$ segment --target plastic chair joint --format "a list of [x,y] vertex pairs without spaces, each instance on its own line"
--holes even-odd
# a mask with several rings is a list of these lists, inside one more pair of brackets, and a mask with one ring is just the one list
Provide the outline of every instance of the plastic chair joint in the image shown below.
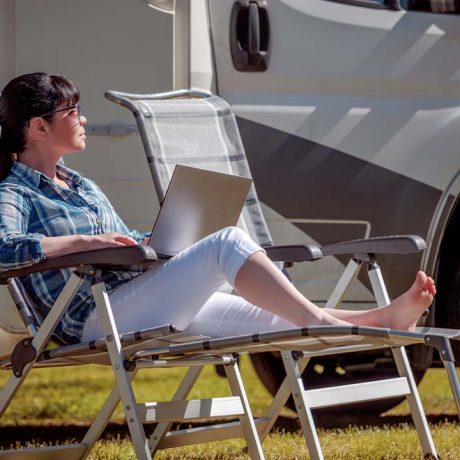
[[32,344],[32,338],[25,338],[16,344],[16,345],[11,356],[11,363],[13,372],[15,377],[19,378],[22,376],[25,366],[36,359],[37,353],[35,348]]
[[439,353],[442,361],[446,361],[455,362],[455,357],[451,345],[449,338],[441,336],[437,336],[427,335],[425,339],[426,344],[436,349]]

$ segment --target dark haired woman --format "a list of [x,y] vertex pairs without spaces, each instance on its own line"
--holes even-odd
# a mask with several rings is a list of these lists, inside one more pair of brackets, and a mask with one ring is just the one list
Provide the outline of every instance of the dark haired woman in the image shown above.
[[[302,296],[266,256],[263,249],[237,228],[226,228],[200,241],[166,262],[162,262],[146,272],[102,272],[119,331],[124,332],[170,323],[193,333],[214,336],[238,334],[308,325],[354,324],[412,330],[423,311],[431,304],[435,291],[434,281],[422,272],[418,272],[414,283],[408,291],[386,307],[361,312],[321,309]],[[0,268],[9,269],[35,263],[46,258],[85,250],[116,246],[141,244],[147,236],[127,228],[96,184],[58,163],[64,155],[84,150],[86,118],[80,114],[78,89],[65,77],[34,73],[17,77],[6,86],[0,96]],[[85,284],[70,305],[55,333],[69,344],[102,336],[102,329],[95,311],[89,284]],[[42,311],[47,314],[70,275],[70,270],[57,270],[23,277],[22,283]],[[241,297],[217,292],[226,281],[240,293]]]

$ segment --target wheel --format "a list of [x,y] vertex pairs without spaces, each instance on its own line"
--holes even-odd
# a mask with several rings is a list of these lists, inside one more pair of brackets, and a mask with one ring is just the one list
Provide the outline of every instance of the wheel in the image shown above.
[[[460,329],[460,261],[458,261],[455,270],[452,270],[452,274],[449,280],[447,290],[446,308],[445,317],[445,327],[453,329]],[[460,363],[460,343],[457,341],[451,341],[452,348],[456,359],[456,363]]]
[[[304,383],[306,389],[359,383],[368,380],[371,374],[373,380],[396,377],[398,376],[390,351],[386,350],[378,355],[374,352],[355,354],[336,355],[332,357],[322,357],[311,359],[302,375]],[[266,388],[274,395],[285,377],[284,366],[278,353],[261,353],[250,356],[256,371]],[[315,409],[315,414],[323,416],[329,415],[336,416],[342,414],[352,418],[359,417],[361,423],[363,414],[372,415],[377,415],[390,409],[400,403],[405,398],[403,397],[366,402],[320,409]],[[417,385],[425,373],[424,369],[412,372]],[[293,401],[291,397],[286,406],[294,410]]]

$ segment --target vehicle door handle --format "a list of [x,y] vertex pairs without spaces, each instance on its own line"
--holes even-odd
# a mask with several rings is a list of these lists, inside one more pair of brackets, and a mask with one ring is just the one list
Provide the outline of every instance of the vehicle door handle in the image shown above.
[[256,54],[260,53],[260,29],[259,12],[257,4],[253,2],[249,2],[248,21],[248,54]]
[[240,71],[255,72],[265,71],[268,67],[269,55],[269,25],[267,9],[267,2],[264,0],[239,0],[234,3],[231,16],[230,25],[230,44],[232,59],[235,68]]

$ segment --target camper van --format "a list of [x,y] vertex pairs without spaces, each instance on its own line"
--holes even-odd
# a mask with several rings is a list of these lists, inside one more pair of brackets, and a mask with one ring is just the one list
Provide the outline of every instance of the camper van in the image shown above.
[[[14,0],[0,3],[0,86],[19,73],[41,70],[71,77],[81,88],[83,110],[88,119],[88,151],[66,159],[69,165],[98,181],[129,225],[140,230],[149,230],[159,208],[139,137],[129,114],[102,97],[107,89],[138,93],[190,87],[218,94],[233,106],[256,185],[274,241],[279,244],[315,242],[320,245],[350,239],[399,234],[418,234],[427,240],[428,248],[424,254],[380,257],[379,261],[391,298],[399,294],[408,286],[419,267],[436,277],[439,293],[425,324],[460,329],[460,207],[457,202],[460,190],[460,53],[460,19],[451,0],[412,1],[382,0],[120,0],[78,1],[44,0],[33,2]],[[393,373],[386,355],[370,354],[367,359],[345,356],[313,361],[306,370],[310,387],[320,380],[358,382],[363,372]],[[298,289],[318,304],[325,304],[347,260],[329,257],[313,264],[295,264],[289,274]],[[284,375],[277,356],[264,354],[254,358],[255,368],[268,389],[274,391]],[[365,273],[354,284],[344,300],[344,308],[366,308],[374,304]],[[411,349],[411,358],[418,377],[438,360],[424,349]],[[378,401],[358,410],[381,411],[389,407]],[[14,328],[0,317],[0,326],[11,332]]]

